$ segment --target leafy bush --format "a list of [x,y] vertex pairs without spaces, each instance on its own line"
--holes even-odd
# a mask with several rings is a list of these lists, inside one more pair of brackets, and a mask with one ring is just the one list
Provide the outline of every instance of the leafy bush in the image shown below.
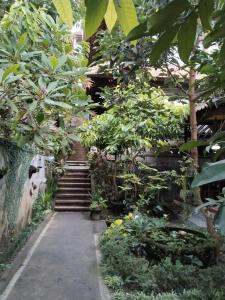
[[196,290],[185,291],[180,298],[180,300],[221,300],[225,299],[225,292],[223,291],[213,290],[209,292],[203,292],[199,290],[195,289]]
[[160,228],[156,228],[148,232],[146,243],[147,243],[146,249],[150,259],[155,259],[159,261],[166,256],[170,256],[174,260],[178,259],[185,263],[193,263],[193,261],[200,266],[206,266],[211,264],[214,256],[215,246],[215,240],[211,237],[205,233],[194,230],[190,228],[164,226]]
[[113,296],[113,300],[224,300],[225,294],[225,293],[220,291],[215,291],[217,290],[207,293],[206,291],[205,293],[201,291],[196,289],[196,290],[183,291],[185,292],[181,294],[175,294],[174,292],[170,293],[161,293],[156,295],[152,294],[151,295],[147,295],[142,292],[136,293],[131,293],[133,294],[123,291],[119,291],[114,293]]
[[[116,290],[121,287],[131,289],[135,291],[141,291],[148,295],[155,293],[169,293],[174,292],[179,295],[185,291],[184,296],[189,300],[193,293],[193,300],[206,299],[212,300],[210,296],[214,294],[214,290],[218,291],[217,295],[218,299],[223,299],[221,295],[225,292],[225,269],[221,266],[214,266],[206,268],[200,268],[196,260],[193,261],[193,264],[184,264],[178,260],[174,261],[168,257],[156,264],[152,261],[149,261],[144,257],[145,253],[139,249],[144,249],[144,245],[145,235],[149,228],[157,230],[160,226],[161,220],[157,219],[139,216],[135,217],[133,214],[129,214],[124,220],[120,219],[114,222],[101,237],[101,247],[103,255],[102,263],[104,275],[109,275],[108,280],[111,287]],[[164,297],[176,297],[170,299],[176,299],[181,300],[175,295],[169,294]],[[121,298],[127,296],[122,294]],[[193,290],[191,295],[190,290]]]
[[42,193],[38,199],[34,202],[32,209],[32,219],[31,221],[34,225],[39,223],[43,218],[44,216],[44,212],[51,209],[52,207],[52,201],[53,195],[55,191],[56,187],[56,181],[54,177],[49,177],[47,181],[47,184],[46,191]]
[[97,191],[91,194],[91,202],[90,209],[93,210],[105,210],[107,207],[106,201],[102,196],[102,195],[101,191],[97,190]]
[[105,234],[112,234],[114,230],[120,229],[124,232],[121,233],[129,235],[130,241],[130,247],[133,253],[139,256],[143,256],[152,262],[154,260],[157,262],[169,255],[174,260],[179,259],[184,263],[195,264],[200,266],[207,265],[210,261],[210,257],[212,256],[215,244],[214,240],[204,233],[188,228],[179,228],[166,226],[166,218],[152,218],[139,213],[133,214],[130,213],[124,220],[120,220],[120,223],[114,222]]
[[122,281],[121,277],[114,275],[115,276],[106,275],[104,279],[105,284],[111,289],[114,290],[119,290],[123,285],[123,279]]
[[149,85],[136,81],[135,84],[130,84],[124,88],[121,85],[113,89],[108,89],[100,95],[105,101],[105,107],[109,109],[104,113],[97,116],[83,125],[81,129],[81,139],[83,144],[88,147],[95,146],[111,154],[122,154],[126,150],[130,148],[134,150],[139,150],[147,148],[155,150],[165,148],[168,144],[167,139],[174,138],[180,135],[184,118],[186,106],[170,102],[162,90],[158,88],[149,87]]
[[130,283],[137,284],[138,282],[137,277],[146,272],[148,268],[148,261],[144,258],[140,257],[136,257],[132,254],[129,246],[130,242],[129,237],[125,234],[121,236],[121,228],[117,228],[113,233],[108,240],[105,236],[101,241],[101,248],[103,255],[103,260],[102,260],[104,272],[111,275],[116,275],[122,278],[124,283]]
[[113,300],[131,300],[129,299],[136,300],[151,300],[151,298],[150,297],[143,294],[144,293],[139,293],[139,295],[137,294],[131,294],[123,291],[119,291],[113,294]]
[[137,293],[133,293],[131,294],[126,292],[120,291],[113,294],[113,300],[180,300],[180,299],[176,294],[172,293],[166,293],[155,295],[147,295],[142,292]]
[[0,79],[0,88],[2,92],[0,111],[1,126],[0,127],[0,136],[15,142],[20,146],[27,143],[34,144],[42,151],[47,152],[51,152],[59,156],[68,152],[70,148],[69,143],[72,143],[75,139],[71,125],[71,119],[79,112],[85,111],[89,101],[86,95],[82,84],[86,79],[85,75],[86,70],[85,65],[85,60],[82,51],[75,56],[70,31],[66,26],[46,13],[44,8],[36,8],[26,0],[21,0],[14,3],[7,14],[1,20],[0,32],[1,36],[0,45],[0,58],[1,62]]
[[151,266],[146,274],[141,274],[138,279],[139,279],[140,285],[143,290],[148,293],[153,291],[158,293],[160,292],[177,291],[181,291],[186,288],[188,289],[193,287],[194,283],[192,278],[195,270],[194,266],[190,266],[184,265],[181,262],[177,261],[173,264],[170,258],[166,258],[165,260],[160,263],[156,265]]

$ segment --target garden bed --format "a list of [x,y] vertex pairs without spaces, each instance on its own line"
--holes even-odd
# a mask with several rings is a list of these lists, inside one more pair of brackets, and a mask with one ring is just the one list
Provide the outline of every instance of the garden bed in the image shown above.
[[208,236],[208,234],[195,230],[189,228],[179,227],[173,227],[167,226],[163,228],[158,228],[150,231],[147,238],[146,243],[146,251],[148,255],[148,260],[160,260],[166,256],[171,257],[173,261],[180,259],[184,263],[190,263],[197,258],[201,261],[204,266],[212,264],[215,260],[215,240]]

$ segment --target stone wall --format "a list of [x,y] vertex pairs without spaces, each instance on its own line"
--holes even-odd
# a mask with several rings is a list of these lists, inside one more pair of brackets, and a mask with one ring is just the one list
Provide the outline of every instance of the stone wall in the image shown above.
[[[45,159],[43,156],[37,155],[32,151],[28,147],[21,149],[10,143],[0,141],[0,197],[0,241],[2,245],[11,235],[16,233],[25,227],[26,224],[30,221],[33,203],[37,199],[39,195],[45,188],[46,179],[45,176]],[[33,173],[36,167],[37,172]]]

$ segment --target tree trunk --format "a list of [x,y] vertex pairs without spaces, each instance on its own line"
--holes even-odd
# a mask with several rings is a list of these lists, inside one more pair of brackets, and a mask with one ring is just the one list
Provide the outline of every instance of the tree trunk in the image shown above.
[[[190,117],[190,126],[191,136],[191,140],[197,141],[198,139],[197,123],[196,108],[195,97],[196,99],[195,91],[196,71],[193,69],[191,69],[189,75],[189,97]],[[195,148],[193,148],[191,152],[191,156],[193,160],[193,169],[195,172],[196,174],[198,167],[198,150],[196,146]]]
[[[196,96],[195,91],[196,71],[193,69],[191,69],[189,75],[189,96],[190,118],[190,122],[191,140],[196,141],[198,140],[197,119],[196,110]],[[210,235],[214,237],[217,243],[217,260],[218,260],[220,245],[220,237],[218,233],[216,232],[215,227],[213,222],[213,218],[211,214],[208,210],[207,208],[202,208],[201,211],[205,218],[207,227],[207,231],[208,231]],[[193,160],[192,171],[194,175],[197,173],[199,165],[198,160],[198,147],[194,147],[191,152],[191,156]],[[195,203],[199,206],[203,204],[201,197],[200,188],[194,188],[193,191]]]
[[113,171],[112,182],[113,180],[114,195],[115,199],[113,200],[118,201],[118,192],[117,177],[117,155],[115,155],[115,159]]

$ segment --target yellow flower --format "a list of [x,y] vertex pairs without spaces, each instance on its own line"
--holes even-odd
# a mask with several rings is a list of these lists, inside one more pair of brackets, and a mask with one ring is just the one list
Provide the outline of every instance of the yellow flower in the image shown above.
[[128,215],[128,219],[132,220],[134,217],[132,213],[129,213]]
[[116,220],[115,220],[113,224],[119,226],[123,223],[123,220],[122,219],[118,219]]
[[134,219],[134,215],[131,213],[130,213],[124,218],[127,220],[133,220]]

